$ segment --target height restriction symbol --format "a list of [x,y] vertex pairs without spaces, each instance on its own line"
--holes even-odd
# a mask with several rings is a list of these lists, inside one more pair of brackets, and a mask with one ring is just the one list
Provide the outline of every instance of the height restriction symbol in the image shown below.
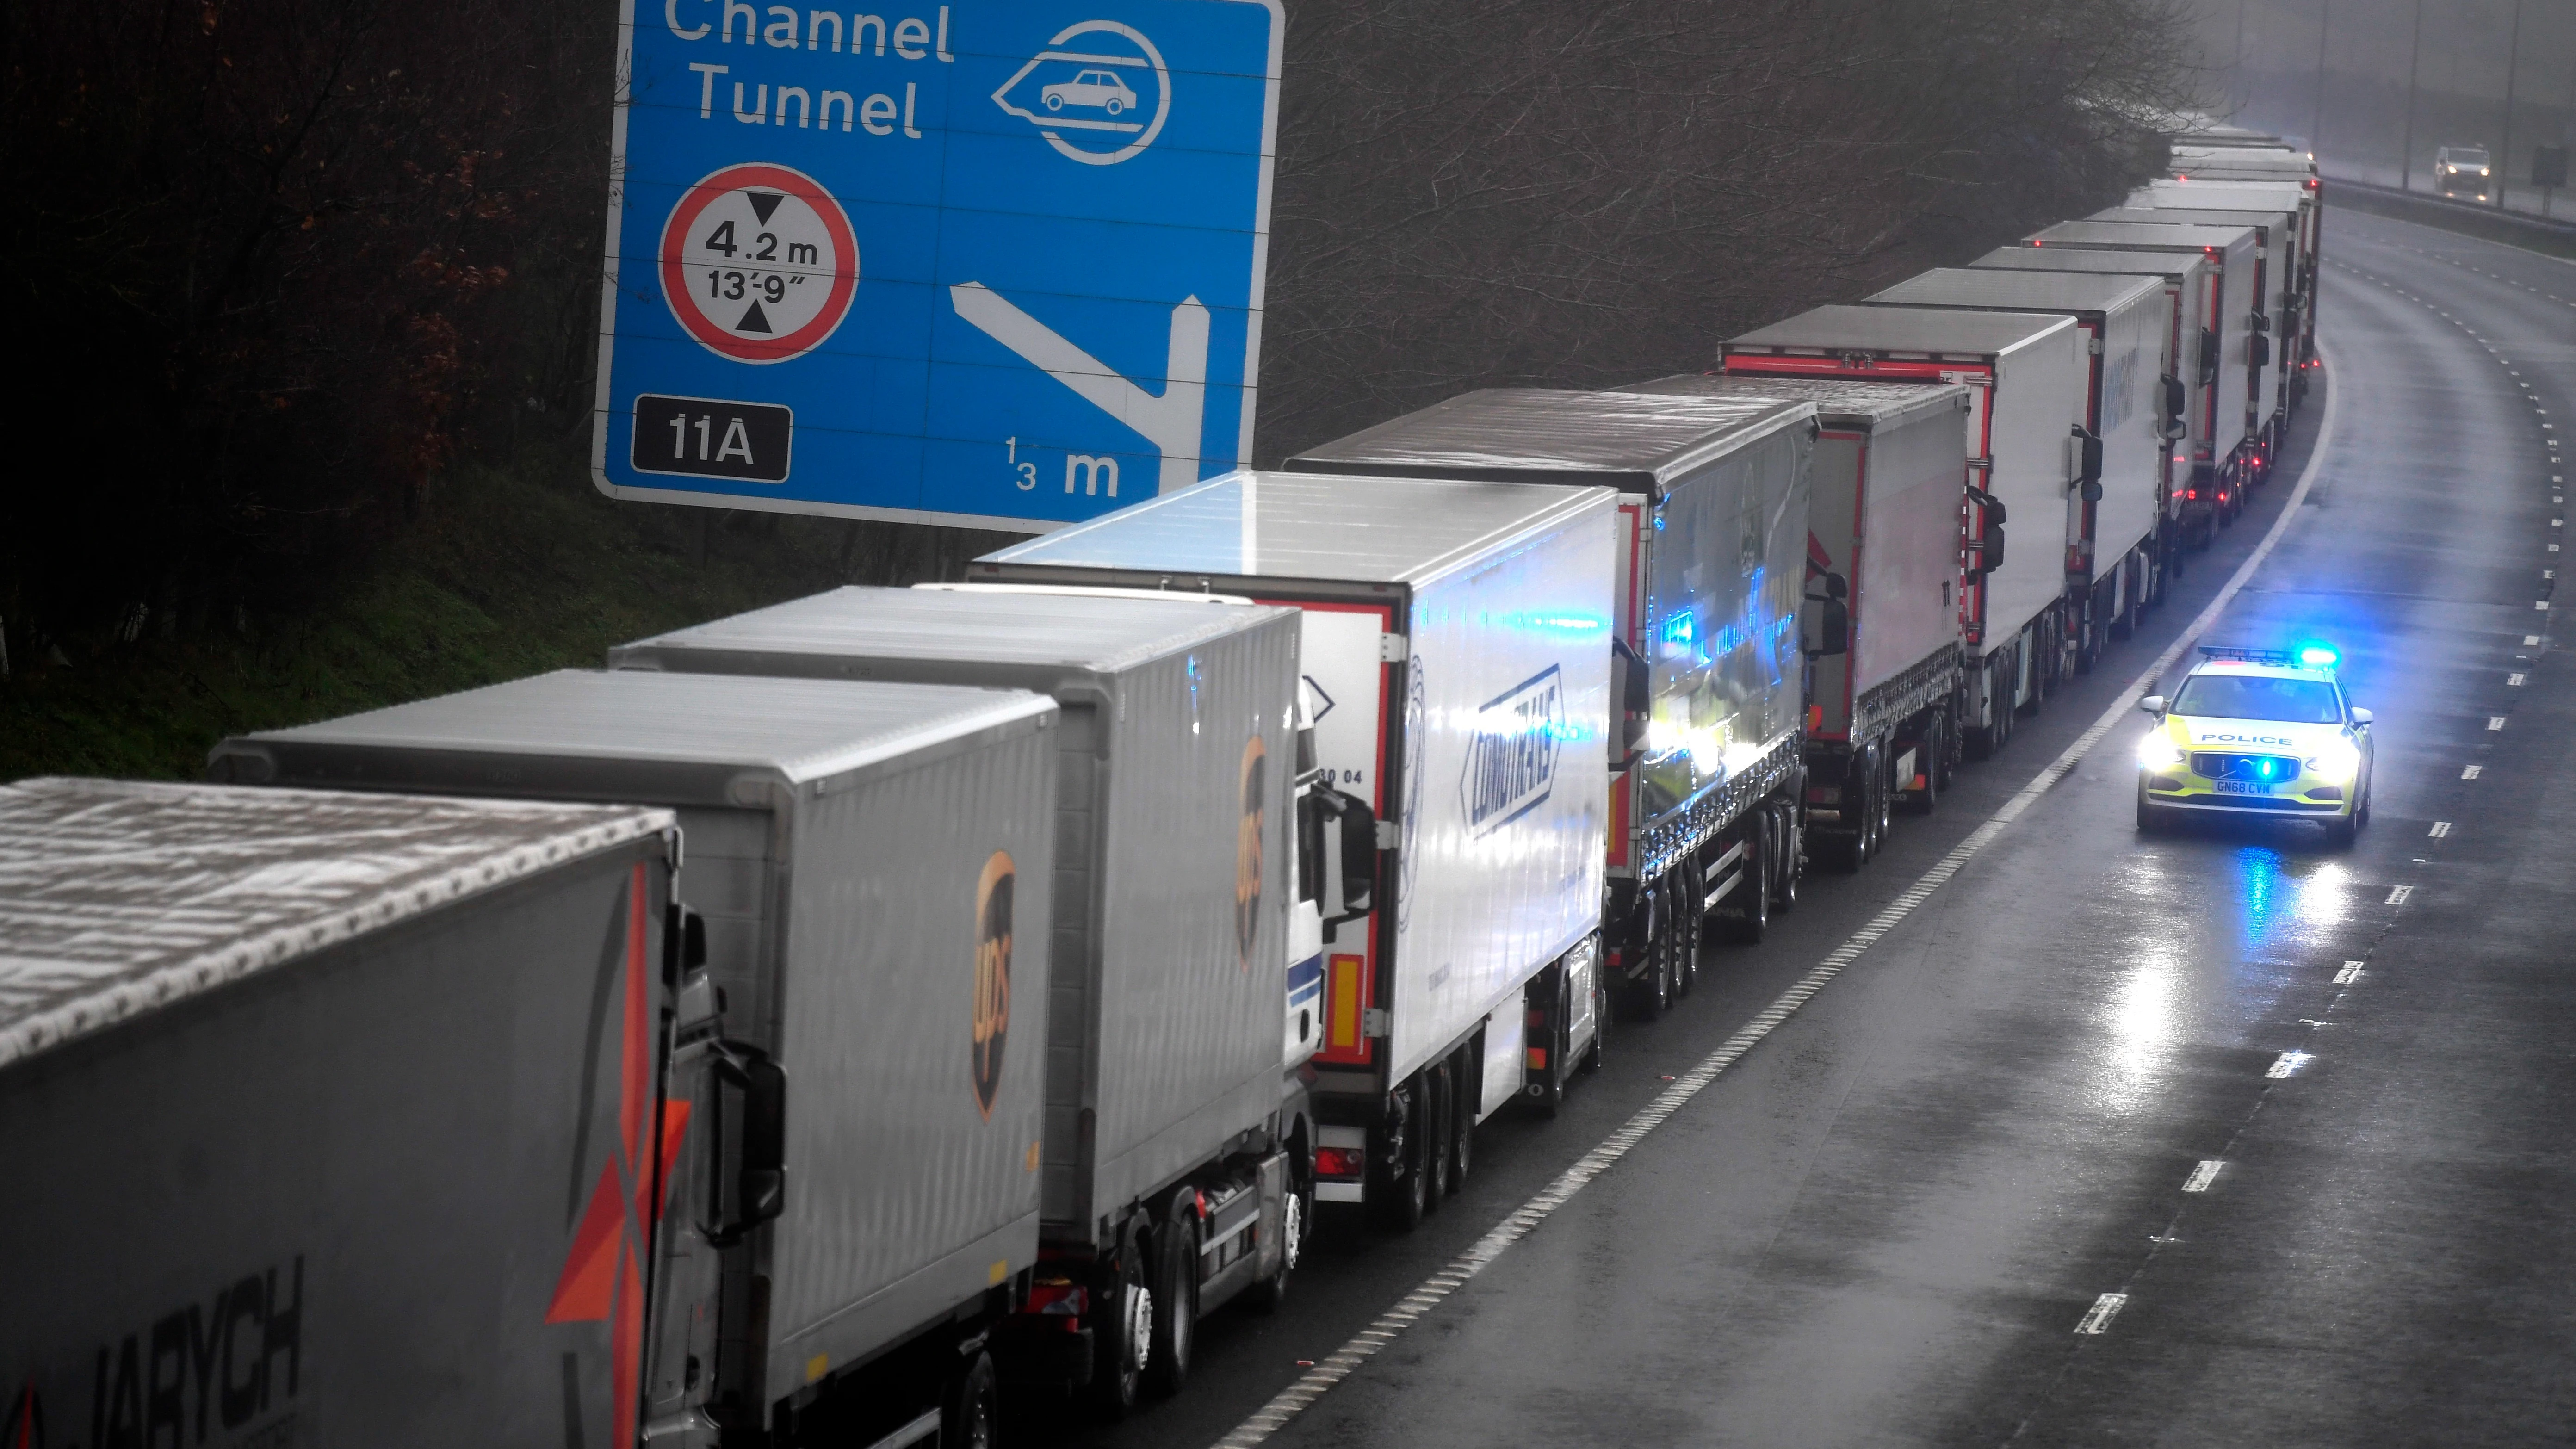
[[662,284],[673,315],[696,340],[718,355],[743,363],[764,364],[793,360],[823,343],[848,313],[858,280],[859,256],[854,231],[841,205],[812,178],[786,167],[761,163],[730,165],[707,176],[685,192],[664,227],[660,250]]

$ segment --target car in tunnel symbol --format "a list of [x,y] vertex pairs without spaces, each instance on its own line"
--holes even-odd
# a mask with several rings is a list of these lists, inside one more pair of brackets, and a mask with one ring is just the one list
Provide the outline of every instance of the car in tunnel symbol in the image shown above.
[[1115,116],[1134,107],[1137,101],[1136,93],[1115,73],[1101,69],[1086,69],[1077,73],[1072,80],[1045,87],[1041,94],[1042,103],[1051,111],[1059,111],[1068,105],[1105,110],[1107,114]]

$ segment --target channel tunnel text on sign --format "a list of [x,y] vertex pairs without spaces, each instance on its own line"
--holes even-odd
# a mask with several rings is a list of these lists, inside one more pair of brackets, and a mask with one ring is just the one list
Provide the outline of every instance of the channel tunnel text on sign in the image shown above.
[[[1008,0],[863,11],[728,0],[629,0],[620,33],[628,102],[618,109],[594,449],[595,481],[618,498],[1041,530],[1103,512],[1247,462],[1254,420],[1283,13],[1275,0]],[[718,446],[700,458],[692,419],[704,415],[718,444],[732,421],[762,428],[756,467]]]

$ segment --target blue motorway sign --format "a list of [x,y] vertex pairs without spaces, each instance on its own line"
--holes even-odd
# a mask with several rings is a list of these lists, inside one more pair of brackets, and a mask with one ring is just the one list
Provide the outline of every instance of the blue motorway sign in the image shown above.
[[594,467],[599,487],[616,497],[1043,530],[1242,465],[1251,448],[1283,21],[1278,0],[974,0],[873,13],[729,0],[627,0],[621,32],[629,100],[618,109]]

